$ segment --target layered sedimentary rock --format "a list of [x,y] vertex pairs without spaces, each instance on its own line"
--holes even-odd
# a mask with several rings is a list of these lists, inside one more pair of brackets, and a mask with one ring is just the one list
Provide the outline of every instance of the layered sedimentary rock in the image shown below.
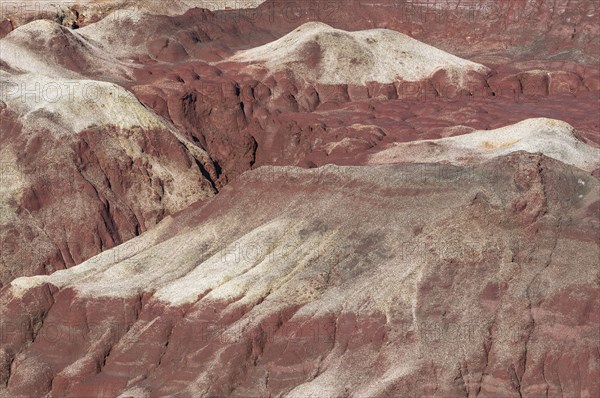
[[[265,164],[318,165],[329,163],[352,163],[356,157],[382,143],[429,138],[440,138],[451,134],[459,119],[467,129],[496,128],[528,118],[542,116],[564,120],[573,125],[588,141],[599,142],[592,98],[597,96],[598,70],[573,63],[521,63],[490,70],[484,66],[455,57],[395,32],[383,30],[345,32],[321,23],[307,23],[279,39],[260,47],[241,51],[218,62],[189,61],[176,69],[154,62],[136,70],[135,84],[130,88],[141,100],[172,121],[192,139],[201,143],[222,169],[221,183],[225,183],[249,168]],[[404,55],[387,59],[381,55],[391,48]],[[386,74],[376,73],[385,62],[393,64]],[[349,50],[344,50],[334,42],[339,37]]]
[[60,78],[31,73],[24,73],[8,68],[1,71],[2,87],[0,145],[2,208],[0,236],[1,247],[0,284],[4,284],[18,276],[43,274],[77,264],[105,249],[126,241],[153,226],[165,216],[183,209],[194,202],[211,197],[216,191],[213,181],[217,174],[206,152],[186,139],[167,122],[141,104],[130,92],[115,84],[90,80]]
[[53,6],[51,11],[15,13],[0,4],[0,282],[0,398],[9,397],[361,397],[594,397],[600,395],[598,251],[600,227],[600,141],[597,102],[599,91],[597,4],[584,1],[462,2],[356,1],[266,1],[254,10],[242,1],[231,5],[183,0],[169,3],[108,0]]
[[[123,241],[150,227],[166,213],[180,210],[193,201],[207,197],[249,169],[268,164],[314,166],[331,163],[358,164],[387,156],[397,142],[442,138],[484,129],[497,128],[537,115],[562,119],[574,125],[578,136],[590,144],[599,143],[593,98],[598,93],[598,72],[576,63],[523,62],[490,70],[483,66],[448,54],[390,30],[345,32],[321,23],[307,23],[282,38],[258,48],[235,52],[236,48],[269,39],[260,20],[241,15],[241,23],[204,10],[193,9],[178,17],[158,16],[139,10],[73,30],[50,21],[34,21],[15,30],[0,41],[3,78],[3,129],[4,136],[19,135],[22,128],[43,134],[46,128],[61,138],[67,131],[70,138],[61,141],[59,153],[87,159],[88,145],[98,146],[99,157],[115,155],[106,149],[106,133],[91,134],[99,139],[80,138],[85,131],[112,131],[113,140],[123,130],[144,131],[144,142],[120,153],[127,158],[111,175],[127,173],[128,164],[141,163],[133,153],[145,153],[148,139],[171,162],[171,150],[188,152],[175,160],[179,168],[146,183],[146,196],[155,197],[116,217],[130,220],[100,227],[102,238],[90,236],[84,240],[94,243],[95,249],[76,249],[73,255],[66,247],[35,260],[15,261],[9,256],[22,251],[18,243],[32,241],[32,233],[12,234],[3,244],[5,261],[3,283],[23,274],[42,273],[77,263],[114,243]],[[20,192],[22,184],[7,181],[34,171],[30,164],[51,164],[48,170],[61,169],[60,177],[72,181],[80,166],[64,168],[64,163],[7,154],[3,172],[10,193]],[[163,179],[174,181],[192,181],[192,189],[185,183],[177,183],[174,203],[161,200]],[[342,51],[331,39],[342,38],[352,57],[331,63]],[[25,202],[44,202],[55,194],[38,189],[35,201],[26,195]],[[113,200],[128,204],[138,195],[120,191]],[[4,198],[14,214],[20,207],[21,196]],[[394,62],[381,56],[390,48],[405,54]],[[96,220],[75,225],[105,224],[105,217],[87,216],[79,218]],[[376,73],[385,62],[392,62],[388,76]],[[119,33],[129,26],[135,33],[129,40]],[[77,188],[61,183],[62,197]],[[54,239],[47,245],[64,246],[68,238]],[[397,161],[412,159],[408,153],[391,156]],[[36,224],[47,225],[47,219],[33,215]],[[351,65],[364,65],[353,74],[347,73]],[[332,79],[342,69],[346,80]],[[94,79],[107,79],[122,84],[104,83]],[[130,146],[119,138],[116,147]],[[141,106],[128,89],[146,105]],[[56,217],[66,214],[60,206]],[[124,207],[112,205],[111,211]],[[126,131],[128,139],[136,135]],[[159,116],[145,108],[150,106]]]
[[50,393],[54,396],[290,396],[446,396],[516,397],[545,395],[596,396],[599,391],[597,308],[600,297],[597,285],[598,179],[586,172],[541,155],[519,152],[484,163],[465,166],[430,164],[348,167],[332,166],[316,169],[265,167],[246,174],[205,205],[168,218],[148,233],[70,269],[45,276],[16,279],[1,292],[2,327],[9,331],[4,339],[2,376],[11,397]]

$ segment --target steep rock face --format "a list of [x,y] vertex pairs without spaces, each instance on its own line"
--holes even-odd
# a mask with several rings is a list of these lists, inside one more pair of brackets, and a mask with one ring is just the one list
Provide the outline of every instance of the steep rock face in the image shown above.
[[215,193],[216,170],[205,152],[181,136],[165,121],[142,105],[133,95],[117,85],[95,81],[60,79],[31,74],[12,74],[1,71],[3,82],[0,136],[1,186],[2,196],[0,200],[2,212],[0,235],[1,248],[0,284],[5,284],[17,276],[43,274],[77,264],[105,249],[126,241],[153,226],[165,216],[183,209],[193,202],[208,198]]
[[[286,69],[255,77],[244,72],[245,63],[229,62],[210,63],[233,55],[233,49],[272,39],[257,19],[243,18],[242,24],[205,10],[193,9],[178,17],[154,16],[143,12],[129,13],[75,31],[49,21],[36,21],[17,29],[1,40],[0,68],[3,81],[3,136],[21,136],[20,130],[34,131],[31,145],[17,138],[3,168],[3,174],[22,176],[22,170],[39,175],[36,189],[23,190],[24,210],[18,214],[19,200],[10,199],[8,220],[29,217],[34,224],[16,234],[8,227],[5,236],[20,236],[4,242],[4,283],[23,274],[43,273],[78,263],[92,254],[145,230],[167,214],[181,209],[195,200],[206,198],[247,170],[269,164],[311,167],[329,164],[363,164],[394,143],[447,137],[472,131],[497,128],[529,118],[543,116],[567,121],[587,143],[600,143],[594,98],[598,91],[599,75],[594,68],[575,63],[541,61],[516,63],[495,68],[489,76],[468,70],[460,87],[452,71],[441,69],[422,81],[366,82],[361,78],[359,84],[333,84],[299,79]],[[93,212],[102,214],[91,221],[83,208],[72,213],[86,222],[55,222],[59,229],[39,245],[35,243],[50,221],[63,216],[67,201],[57,199],[72,189],[94,201]],[[72,184],[88,163],[98,164],[93,185],[101,193],[87,192]],[[344,36],[349,41],[379,32],[345,32],[311,23],[304,28],[326,29],[322,34]],[[16,157],[13,152],[20,145],[47,154],[32,168],[30,159]],[[92,225],[81,245],[65,225]],[[121,86],[81,78],[85,76],[118,80],[143,102],[144,106]],[[61,202],[53,217],[36,211],[54,202]],[[30,255],[10,257],[21,250],[16,242],[31,242]],[[368,53],[382,43],[361,43],[361,51]],[[68,183],[49,190],[42,188],[64,178]],[[310,40],[301,41],[304,47],[319,44],[313,33]],[[21,183],[4,184],[13,192],[21,192]],[[116,191],[109,201],[103,194],[108,186]],[[170,51],[178,48],[187,54],[181,59]],[[146,107],[152,108],[174,126],[150,113]],[[46,129],[52,131],[51,139],[41,137]],[[150,51],[150,57],[141,59],[138,54]],[[430,48],[405,37],[406,42]],[[53,176],[38,172],[47,168]],[[160,168],[163,163],[168,164],[168,172]],[[134,186],[139,192],[132,194],[129,188]],[[126,39],[121,32],[133,32]],[[120,161],[107,161],[115,155]]]
[[14,29],[14,27],[12,23],[9,19],[4,19],[0,21],[0,38],[4,37]]
[[417,82],[399,81],[387,84],[374,82],[363,85],[339,84],[323,84],[302,80],[284,71],[261,77],[240,74],[240,63],[219,63],[217,67],[194,61],[175,71],[160,65],[149,66],[137,72],[136,84],[130,88],[143,102],[170,120],[192,140],[199,143],[221,167],[221,183],[226,183],[245,170],[265,164],[294,165],[338,163],[355,164],[367,151],[374,152],[384,149],[387,143],[440,138],[460,133],[455,128],[458,120],[465,127],[477,130],[495,128],[539,116],[568,121],[587,142],[600,143],[593,101],[599,91],[586,88],[585,81],[592,85],[593,74],[570,67],[573,79],[560,81],[555,66],[547,74],[545,94],[534,93],[512,76],[521,72],[514,68],[501,69],[488,77],[473,73],[467,74],[464,86],[459,86],[443,71],[436,72],[431,78]]
[[[375,152],[388,142],[440,138],[456,133],[456,119],[472,130],[495,128],[527,118],[541,116],[564,120],[572,124],[586,140],[598,143],[597,122],[591,101],[597,94],[598,68],[570,62],[518,62],[501,66],[491,71],[480,65],[450,55],[397,33],[383,30],[345,32],[321,23],[307,23],[278,40],[260,47],[242,51],[220,62],[192,61],[174,68],[160,64],[149,64],[135,71],[135,84],[130,87],[143,102],[174,122],[192,140],[203,146],[220,168],[219,184],[225,184],[243,171],[265,164],[293,165],[352,164],[367,151]],[[388,47],[406,50],[407,55],[384,61],[395,65],[387,75],[373,74],[382,57],[374,57]],[[331,43],[330,36],[343,38],[357,62],[367,66],[355,70],[341,67],[353,63],[349,54],[337,58],[342,49]],[[402,74],[405,63],[421,68],[422,75]],[[428,49],[415,58],[408,57],[415,48]],[[321,63],[325,57],[337,60]]]
[[[31,16],[7,20],[0,7],[0,75],[0,397],[166,396],[413,397],[481,397],[600,396],[598,342],[598,276],[599,190],[597,101],[599,89],[597,4],[571,1],[435,2],[390,1],[268,1],[256,10],[193,10],[194,1],[161,2],[105,1],[55,7],[42,15],[52,19],[22,26]],[[299,165],[305,169],[262,165]]]
[[1,322],[7,332],[2,347],[4,392],[12,397],[52,392],[53,396],[257,396],[413,396],[488,396],[568,395],[595,396],[600,391],[597,316],[600,297],[597,282],[599,180],[580,170],[545,157],[521,152],[486,163],[459,167],[437,164],[343,167],[332,166],[313,170],[267,167],[247,173],[204,206],[194,206],[126,244],[107,251],[74,268],[45,276],[16,279],[0,293]]
[[[63,76],[72,72],[89,76],[98,75],[118,80],[133,91],[144,103],[175,124],[187,137],[207,151],[217,167],[215,185],[221,186],[247,170],[265,164],[319,165],[329,163],[348,164],[365,152],[386,142],[441,138],[449,134],[458,116],[464,126],[474,129],[487,129],[533,117],[541,116],[564,120],[572,124],[588,140],[599,143],[598,135],[593,133],[598,124],[591,98],[598,94],[600,76],[596,67],[565,62],[514,63],[497,67],[489,74],[467,69],[457,72],[451,66],[435,71],[436,63],[420,62],[418,66],[433,73],[421,81],[399,80],[389,83],[366,81],[374,67],[354,76],[359,84],[325,84],[318,81],[339,68],[321,64],[322,74],[300,78],[296,74],[320,68],[309,63],[321,60],[324,50],[318,42],[332,35],[344,36],[352,49],[358,45],[356,62],[377,65],[383,60],[371,55],[382,49],[387,40],[363,41],[378,35],[385,39],[393,36],[420,48],[429,48],[437,54],[445,53],[395,32],[382,30],[346,32],[318,23],[310,23],[299,27],[309,33],[306,38],[295,30],[280,40],[229,58],[234,49],[270,40],[265,28],[259,29],[262,13],[253,18],[238,13],[239,23],[220,14],[194,9],[180,16],[172,17],[152,15],[141,11],[121,14],[72,32],[55,24],[51,28],[58,40],[46,38],[48,42],[60,43],[68,38],[68,54],[50,70]],[[248,71],[245,63],[231,61],[248,54],[262,53],[283,40],[295,39],[296,45],[282,48],[298,58],[298,62],[287,62],[284,70],[266,69]],[[52,57],[46,61],[12,56],[5,67],[47,69]],[[92,55],[108,64],[115,63],[119,68],[104,67],[102,62],[93,67],[81,63]],[[25,48],[28,54],[35,50],[28,40],[21,40],[18,49]],[[339,48],[325,45],[325,52],[334,58]],[[479,70],[488,70],[480,65],[464,60],[460,61]],[[393,60],[396,64],[415,62],[406,57]],[[314,59],[304,54],[312,49],[320,54]],[[23,26],[17,30],[35,30],[34,27]],[[448,53],[444,59],[459,60]],[[381,131],[374,136],[363,131]],[[211,65],[206,61],[227,60]],[[272,62],[280,62],[284,57],[275,57]],[[357,130],[356,123],[367,126]],[[14,45],[16,38],[5,41]],[[453,104],[434,104],[445,101]],[[124,37],[124,31],[133,33]]]

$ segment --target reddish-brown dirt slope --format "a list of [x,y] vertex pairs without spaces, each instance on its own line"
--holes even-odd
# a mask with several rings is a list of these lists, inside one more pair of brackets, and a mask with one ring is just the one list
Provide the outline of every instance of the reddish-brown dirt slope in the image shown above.
[[144,235],[73,268],[46,277],[20,278],[2,290],[0,298],[4,336],[0,374],[10,397],[45,395],[75,397],[229,396],[234,397],[285,396],[453,397],[596,396],[600,391],[597,314],[600,297],[597,286],[598,178],[547,157],[520,152],[488,163],[459,167],[436,164],[346,167],[331,166],[312,170],[264,167],[244,175],[204,206],[191,208],[166,220]]

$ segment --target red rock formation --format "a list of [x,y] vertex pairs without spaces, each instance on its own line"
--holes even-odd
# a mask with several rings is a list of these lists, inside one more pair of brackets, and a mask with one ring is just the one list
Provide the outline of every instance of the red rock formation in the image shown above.
[[[4,335],[2,373],[9,395],[98,396],[161,396],[177,394],[245,397],[258,395],[365,394],[372,397],[441,395],[451,397],[475,393],[489,397],[547,394],[598,395],[598,358],[593,349],[598,340],[598,319],[592,309],[599,305],[600,295],[594,280],[598,250],[598,178],[545,157],[520,153],[481,165],[457,168],[438,164],[304,170],[295,168],[261,168],[232,183],[204,207],[190,209],[160,224],[153,232],[68,271],[40,279],[19,279],[3,289],[0,297]],[[124,271],[131,277],[115,281]],[[178,236],[189,227],[188,239]]]
[[[75,128],[79,124],[66,106],[57,112],[34,112],[20,118],[13,110],[28,104],[22,97],[12,97],[8,107],[0,111],[1,129],[2,214],[0,234],[1,249],[0,284],[4,284],[18,276],[44,274],[75,265],[108,248],[112,247],[144,232],[166,216],[183,209],[195,201],[208,198],[215,193],[214,179],[218,176],[212,163],[201,149],[171,131],[154,115],[139,104],[130,106],[115,99],[100,98],[99,108],[141,112],[135,126],[127,126],[127,121],[114,120],[115,125],[107,121],[68,133],[69,123]],[[69,103],[76,106],[81,99],[74,96]],[[92,109],[80,116],[89,117],[95,114]]]
[[[600,142],[597,102],[600,89],[598,7],[595,2],[546,1],[416,2],[383,0],[267,1],[255,9],[205,10],[186,0],[169,3],[107,0],[24,10],[0,6],[0,397],[259,397],[507,397],[600,396],[598,260],[600,168],[596,156]],[[70,89],[50,96],[53,87]],[[464,59],[438,52],[423,42]]]
[[4,37],[14,29],[14,27],[10,19],[3,19],[0,23],[0,38]]

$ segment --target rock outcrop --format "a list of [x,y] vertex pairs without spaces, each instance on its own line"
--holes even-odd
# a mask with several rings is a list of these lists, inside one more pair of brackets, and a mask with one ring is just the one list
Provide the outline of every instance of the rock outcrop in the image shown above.
[[16,279],[0,293],[2,327],[8,331],[2,349],[1,373],[11,397],[50,394],[54,396],[290,396],[457,396],[509,397],[546,395],[595,396],[600,392],[597,351],[599,290],[597,285],[598,179],[583,171],[543,156],[520,152],[485,163],[459,167],[439,164],[413,164],[312,169],[265,167],[246,174],[205,205],[168,218],[146,234],[72,268],[46,276]]
[[550,119],[529,119],[519,123],[494,130],[474,131],[456,136],[434,140],[422,140],[414,142],[393,144],[390,148],[379,151],[371,159],[372,163],[420,162],[448,162],[456,164],[468,164],[477,159],[488,159],[519,151],[525,151],[531,153],[541,153],[547,156],[590,172],[600,168],[600,149],[586,145],[575,136],[573,127],[566,123]]
[[16,29],[0,40],[0,59],[2,63],[16,71],[41,74],[50,78],[76,78],[88,77],[100,80],[126,80],[131,73],[131,65],[120,61],[81,34],[76,30],[72,30],[55,22],[47,20],[37,20]]
[[251,68],[263,67],[268,74],[288,70],[298,80],[330,85],[341,84],[365,85],[370,82],[383,83],[393,83],[397,81],[406,81],[413,82],[427,79],[440,70],[446,71],[454,83],[460,86],[469,72],[486,74],[490,70],[482,65],[462,59],[437,49],[396,31],[382,29],[348,32],[333,28],[325,23],[306,23],[278,40],[263,46],[241,52],[223,62],[246,62],[251,64]]
[[0,251],[0,286],[19,276],[48,273],[77,264],[94,255],[138,235],[154,225],[167,215],[182,210],[194,202],[211,197],[216,191],[213,181],[217,179],[217,173],[207,153],[186,139],[168,123],[143,105],[128,91],[117,85],[101,81],[61,79],[29,73],[21,74],[0,71],[3,80],[0,139],[1,186]]
[[554,0],[497,2],[372,0],[207,2],[178,0],[169,3],[132,0],[96,0],[65,4],[59,1],[24,10],[0,4],[0,397],[174,397],[383,398],[416,397],[600,397],[599,332],[600,162],[598,5],[591,1]]

